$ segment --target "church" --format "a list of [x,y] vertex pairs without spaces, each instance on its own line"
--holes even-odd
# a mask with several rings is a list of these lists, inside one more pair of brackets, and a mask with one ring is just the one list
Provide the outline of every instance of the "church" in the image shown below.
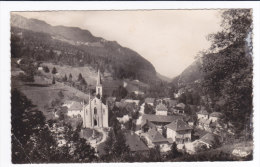
[[83,104],[83,112],[82,116],[83,120],[83,128],[91,128],[98,127],[102,128],[104,127],[108,127],[108,106],[102,102],[103,89],[101,81],[101,77],[99,69],[98,71],[97,81],[96,88],[96,95],[92,100],[89,95],[89,103],[86,105]]

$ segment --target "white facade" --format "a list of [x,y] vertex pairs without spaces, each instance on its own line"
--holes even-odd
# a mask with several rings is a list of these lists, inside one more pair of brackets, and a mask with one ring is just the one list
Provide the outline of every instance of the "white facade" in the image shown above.
[[179,131],[177,132],[169,128],[167,128],[166,135],[167,133],[167,138],[170,138],[174,141],[172,142],[177,142],[177,143],[179,142],[178,139],[182,139],[184,143],[185,142],[190,142],[191,140],[191,131],[189,130]]
[[211,116],[210,115],[209,120],[211,120],[211,122],[215,122],[219,120],[219,118],[217,117]]
[[98,75],[96,89],[96,95],[99,95],[99,99],[98,96],[91,100],[89,97],[89,104],[85,105],[83,103],[83,128],[101,127],[101,128],[105,127],[109,127],[108,124],[108,106],[102,102],[102,90],[101,77],[99,72],[98,70]]
[[208,115],[198,113],[197,115],[198,119],[208,119]]
[[157,109],[156,114],[157,115],[162,115],[167,116],[167,111],[158,111]]
[[82,117],[82,111],[84,110],[68,110],[67,116],[68,115],[70,117]]

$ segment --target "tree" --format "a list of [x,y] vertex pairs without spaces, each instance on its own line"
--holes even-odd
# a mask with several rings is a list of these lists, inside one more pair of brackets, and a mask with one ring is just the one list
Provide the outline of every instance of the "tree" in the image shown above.
[[49,66],[43,66],[43,70],[45,73],[49,73],[50,71],[48,67]]
[[149,161],[154,162],[160,162],[162,159],[160,152],[160,146],[158,145],[156,145],[155,148],[150,149],[149,154]]
[[45,118],[41,111],[35,109],[31,102],[20,92],[16,89],[11,91],[11,121],[12,129],[11,127],[12,149],[12,163],[21,163],[44,162],[49,162],[53,153],[51,152],[55,150],[55,142],[51,135],[50,136],[50,131],[46,128],[45,123]]
[[52,84],[55,84],[56,83],[55,78],[56,77],[53,77],[52,82]]
[[52,74],[56,74],[57,73],[57,69],[54,67],[53,66],[52,73]]
[[65,74],[64,78],[63,76],[63,81],[66,82],[67,82],[68,78],[67,80],[67,75]]
[[146,103],[145,102],[144,109],[144,113],[147,114],[155,114],[155,112],[154,108],[150,105]]
[[70,72],[69,77],[69,82],[73,81],[72,80],[72,74]]
[[241,132],[246,127],[248,118],[250,118],[252,114],[252,38],[252,13],[251,9],[231,9],[223,12],[222,17],[222,25],[223,30],[215,34],[210,34],[209,39],[212,43],[211,48],[208,52],[203,53],[202,60],[202,70],[204,74],[203,86],[204,90],[207,94],[211,94],[219,99],[224,99],[224,104],[222,110],[223,110],[227,120],[232,122],[235,126],[237,132]]
[[129,148],[126,144],[126,140],[124,135],[120,128],[116,130],[114,128],[109,132],[108,137],[108,139],[106,140],[104,148],[105,154],[103,157],[106,161],[113,162],[122,162],[127,161],[127,160],[129,156]]
[[168,152],[168,157],[169,159],[173,159],[178,157],[182,154],[177,150],[177,146],[176,142],[174,142],[171,147],[171,149],[169,153]]
[[83,78],[81,73],[79,73],[78,77],[78,81],[81,81]]

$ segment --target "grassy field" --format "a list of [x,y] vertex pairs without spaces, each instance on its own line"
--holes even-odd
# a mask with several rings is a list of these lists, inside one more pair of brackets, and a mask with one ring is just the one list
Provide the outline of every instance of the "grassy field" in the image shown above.
[[[85,99],[86,100],[89,98],[88,95],[72,87],[71,87],[59,82],[56,82],[56,84],[51,84],[51,80],[43,76],[36,76],[34,77],[35,81],[33,82],[22,82],[16,79],[14,79],[12,86],[12,88],[16,88],[26,95],[27,98],[31,100],[33,104],[37,106],[37,108],[43,112],[47,119],[54,117],[53,113],[49,113],[49,112],[48,108],[52,105],[50,104],[55,100],[59,100],[62,102],[66,100],[78,100],[82,99],[81,100]],[[62,98],[58,95],[61,91],[64,97],[65,98]]]
[[[69,74],[72,74],[72,80],[76,81],[78,77],[79,74],[81,73],[84,79],[87,81],[88,85],[95,85],[96,83],[97,76],[97,72],[96,70],[92,68],[87,66],[83,67],[75,67],[62,65],[64,66],[59,65],[55,65],[51,63],[43,63],[42,66],[46,66],[49,68],[50,72],[51,73],[42,73],[45,75],[49,78],[52,78],[52,76],[51,72],[54,66],[56,68],[58,73],[54,76],[60,78],[61,78],[65,76],[65,73],[69,78]],[[111,76],[110,73],[105,72],[104,75],[106,78]]]

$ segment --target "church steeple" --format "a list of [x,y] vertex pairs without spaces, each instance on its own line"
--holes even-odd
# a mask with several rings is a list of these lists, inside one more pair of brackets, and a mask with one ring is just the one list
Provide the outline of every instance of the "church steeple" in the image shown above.
[[100,70],[98,69],[97,83],[97,87],[98,86],[102,84],[101,82],[101,79]]
[[102,95],[102,85],[100,71],[98,68],[97,84],[96,85],[96,95],[99,95],[101,99]]

